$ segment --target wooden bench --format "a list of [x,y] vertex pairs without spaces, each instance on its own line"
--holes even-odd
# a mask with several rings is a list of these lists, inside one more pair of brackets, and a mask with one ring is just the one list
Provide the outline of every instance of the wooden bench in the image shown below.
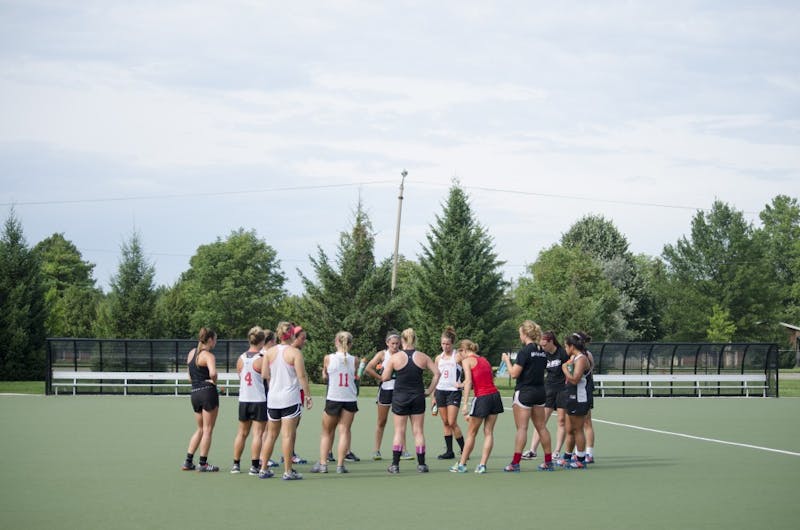
[[749,373],[747,374],[602,374],[594,375],[595,389],[603,398],[608,390],[624,390],[633,391],[641,389],[645,389],[649,397],[654,397],[654,391],[691,390],[694,395],[701,398],[704,392],[733,389],[743,391],[749,398],[751,390],[757,391],[759,395],[766,397],[768,388],[766,374]]
[[[53,392],[57,395],[60,388],[71,388],[73,396],[77,393],[77,389],[83,387],[122,386],[123,395],[128,395],[128,388],[145,387],[155,387],[173,390],[176,396],[181,388],[191,388],[188,372],[102,372],[80,371],[53,371],[51,382]],[[224,388],[225,396],[230,395],[230,388],[239,388],[239,375],[234,372],[218,373],[218,385]]]

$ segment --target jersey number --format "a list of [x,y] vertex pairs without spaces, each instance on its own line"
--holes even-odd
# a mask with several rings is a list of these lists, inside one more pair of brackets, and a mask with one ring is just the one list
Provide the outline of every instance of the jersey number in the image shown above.
[[339,387],[348,387],[349,385],[349,374],[344,374],[340,373],[339,376]]
[[442,378],[446,380],[447,379],[449,378],[449,369],[445,369],[442,373]]
[[252,376],[251,372],[248,371],[245,376],[245,381],[247,384],[247,386],[252,386]]

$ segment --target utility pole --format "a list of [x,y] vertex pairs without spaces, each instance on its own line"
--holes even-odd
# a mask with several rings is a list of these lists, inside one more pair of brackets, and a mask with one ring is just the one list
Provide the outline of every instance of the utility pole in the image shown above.
[[408,173],[404,168],[401,173],[402,178],[399,191],[398,202],[398,208],[396,230],[393,265],[391,281],[391,294],[395,290],[397,278],[397,273],[399,254],[398,256],[399,248],[400,227],[404,186],[404,181]]

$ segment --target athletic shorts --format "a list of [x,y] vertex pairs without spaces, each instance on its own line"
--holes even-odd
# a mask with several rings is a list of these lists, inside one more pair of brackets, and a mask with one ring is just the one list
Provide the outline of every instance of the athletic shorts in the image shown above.
[[562,389],[561,387],[546,387],[546,394],[545,407],[550,409],[563,408],[563,407],[558,406],[559,400],[559,395]]
[[471,403],[469,415],[474,417],[483,418],[493,415],[499,414],[504,412],[504,410],[501,397],[499,392],[495,392],[495,393],[474,398]]
[[462,398],[462,389],[452,391],[444,390],[435,390],[435,400],[438,407],[441,408],[449,406],[460,406]]
[[393,397],[393,390],[385,390],[381,388],[378,393],[376,403],[382,406],[391,406]]
[[353,413],[356,413],[358,410],[357,402],[345,402],[326,400],[325,408],[324,411],[330,416],[340,416],[342,409]]
[[252,421],[263,422],[267,421],[267,401],[262,402],[239,402],[239,421]]
[[301,402],[296,404],[285,408],[280,409],[268,408],[268,421],[280,421],[283,419],[288,419],[301,416],[302,410],[302,406]]
[[396,391],[393,395],[392,406],[392,411],[395,415],[404,416],[424,414],[425,410],[425,403],[426,401],[424,393],[407,395],[399,394]]
[[218,408],[219,406],[219,394],[216,386],[202,387],[204,388],[193,389],[191,393],[191,403],[195,413],[199,413],[203,410],[210,412]]
[[526,409],[529,409],[534,406],[544,406],[546,401],[546,394],[545,389],[542,385],[537,387],[530,387],[515,391],[513,399],[513,404]]
[[577,399],[577,395],[572,393],[566,392],[566,411],[568,415],[579,416],[585,416],[589,411],[589,401],[579,402]]

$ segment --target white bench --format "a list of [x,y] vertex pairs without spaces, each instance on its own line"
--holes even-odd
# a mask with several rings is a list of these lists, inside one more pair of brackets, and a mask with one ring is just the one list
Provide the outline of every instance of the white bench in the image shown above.
[[[747,374],[602,374],[594,375],[595,389],[600,392],[600,396],[604,397],[607,390],[627,390],[632,391],[645,388],[649,397],[654,397],[654,390],[666,391],[674,389],[690,389],[700,398],[704,392],[726,389],[744,390],[746,396],[750,396],[751,390],[756,391],[762,396],[766,397],[768,388],[766,374],[749,373]],[[633,385],[629,383],[637,383],[640,385]]]
[[[51,382],[53,392],[57,395],[60,388],[71,388],[74,396],[79,387],[122,386],[123,395],[128,395],[128,388],[139,387],[158,387],[172,389],[177,396],[179,388],[191,388],[191,383],[187,372],[102,372],[80,371],[53,371]],[[230,388],[239,388],[239,375],[234,372],[218,373],[217,385],[224,387],[225,395],[229,395]]]

